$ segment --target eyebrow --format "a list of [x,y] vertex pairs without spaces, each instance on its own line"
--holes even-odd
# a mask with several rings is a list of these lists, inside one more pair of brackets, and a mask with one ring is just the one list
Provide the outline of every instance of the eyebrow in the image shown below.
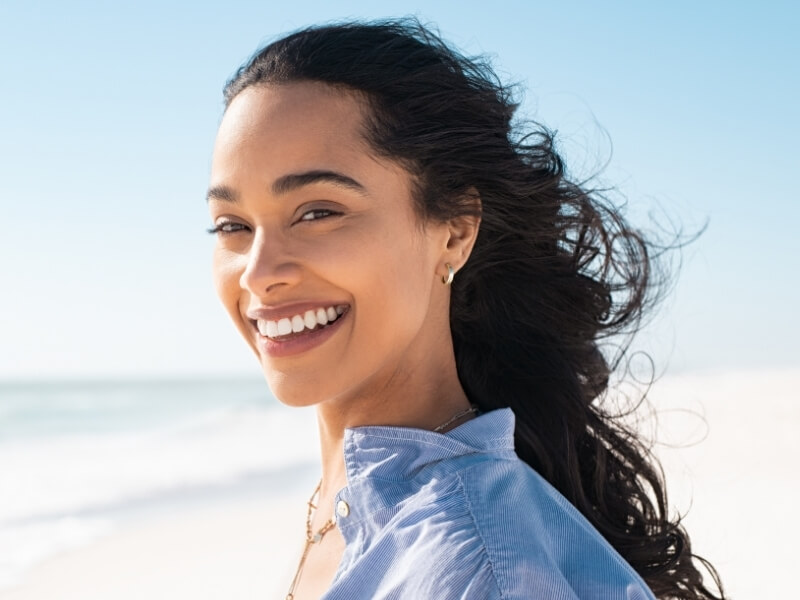
[[[363,195],[367,193],[366,188],[356,180],[343,174],[332,171],[320,170],[315,170],[302,173],[285,175],[277,179],[272,185],[272,192],[276,195],[282,195],[299,188],[318,183],[326,183],[351,190]],[[215,200],[227,203],[236,203],[240,200],[238,193],[233,189],[224,185],[210,187],[207,193],[207,201]]]
[[315,170],[297,174],[289,174],[281,177],[274,182],[272,186],[272,190],[274,194],[279,195],[284,194],[299,188],[316,183],[327,183],[346,188],[357,192],[361,194],[366,194],[366,188],[361,184],[355,180],[345,175],[333,171],[319,170]]
[[210,188],[207,193],[207,202],[215,200],[227,203],[237,203],[239,199],[237,193],[230,187],[223,185],[218,185]]

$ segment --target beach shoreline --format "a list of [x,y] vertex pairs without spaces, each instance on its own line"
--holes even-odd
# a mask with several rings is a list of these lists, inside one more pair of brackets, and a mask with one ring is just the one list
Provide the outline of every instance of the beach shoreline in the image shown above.
[[139,600],[143,598],[241,599],[278,597],[288,582],[292,565],[302,546],[305,500],[302,493],[295,491],[280,497],[248,498],[170,513],[124,527],[85,546],[53,557],[29,570],[17,586],[0,591],[1,600],[109,600]]

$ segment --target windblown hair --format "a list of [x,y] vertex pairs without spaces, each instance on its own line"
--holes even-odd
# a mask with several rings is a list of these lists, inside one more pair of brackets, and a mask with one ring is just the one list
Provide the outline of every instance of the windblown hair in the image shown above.
[[[626,223],[621,211],[602,195],[569,180],[551,133],[539,125],[515,122],[514,88],[502,85],[485,58],[469,59],[446,45],[436,33],[412,20],[335,24],[302,30],[268,45],[240,69],[224,88],[226,107],[243,90],[254,85],[309,81],[321,82],[357,93],[369,106],[364,136],[377,154],[401,163],[413,176],[418,213],[425,219],[443,220],[469,214],[482,216],[474,251],[452,284],[450,321],[459,378],[470,400],[484,411],[511,406],[516,417],[515,447],[519,456],[555,486],[629,562],[659,598],[713,599],[724,597],[719,579],[712,566],[691,552],[689,537],[678,519],[670,517],[660,467],[643,442],[615,411],[605,409],[610,376],[619,366],[629,342],[663,289],[653,250],[658,247]],[[601,346],[612,335],[624,340],[614,357],[606,356]],[[703,582],[702,566],[713,580],[715,592]]]

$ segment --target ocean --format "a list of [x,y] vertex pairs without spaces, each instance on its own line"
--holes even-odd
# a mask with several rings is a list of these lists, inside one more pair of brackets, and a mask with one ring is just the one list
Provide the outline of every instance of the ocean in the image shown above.
[[176,381],[0,383],[0,590],[19,584],[28,569],[55,555],[89,543],[136,521],[194,505],[253,495],[267,496],[284,493],[309,480],[309,471],[317,468],[318,452],[313,410],[284,408],[271,395],[264,381],[207,380],[203,381]]

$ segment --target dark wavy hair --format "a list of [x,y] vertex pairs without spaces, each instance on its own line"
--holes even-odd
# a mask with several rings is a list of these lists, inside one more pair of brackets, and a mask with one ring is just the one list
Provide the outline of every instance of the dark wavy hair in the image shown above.
[[[470,400],[484,411],[510,406],[516,416],[515,442],[518,455],[555,486],[629,562],[659,598],[711,599],[724,597],[719,578],[711,565],[691,552],[689,537],[678,519],[670,518],[661,469],[647,447],[618,413],[606,408],[610,375],[619,367],[631,337],[664,288],[654,258],[659,247],[627,224],[620,209],[602,195],[568,179],[551,132],[536,124],[515,122],[514,88],[500,83],[486,58],[469,59],[446,45],[437,34],[413,19],[393,21],[341,23],[304,29],[272,43],[253,56],[225,86],[226,107],[242,90],[254,85],[304,81],[320,82],[358,93],[369,106],[364,135],[376,153],[401,163],[413,176],[418,213],[425,219],[448,219],[466,214],[480,214],[482,220],[473,252],[452,285],[450,320],[459,378]],[[609,358],[602,347],[612,335],[622,335],[621,349]],[[700,566],[711,575],[716,592],[705,585]]]

